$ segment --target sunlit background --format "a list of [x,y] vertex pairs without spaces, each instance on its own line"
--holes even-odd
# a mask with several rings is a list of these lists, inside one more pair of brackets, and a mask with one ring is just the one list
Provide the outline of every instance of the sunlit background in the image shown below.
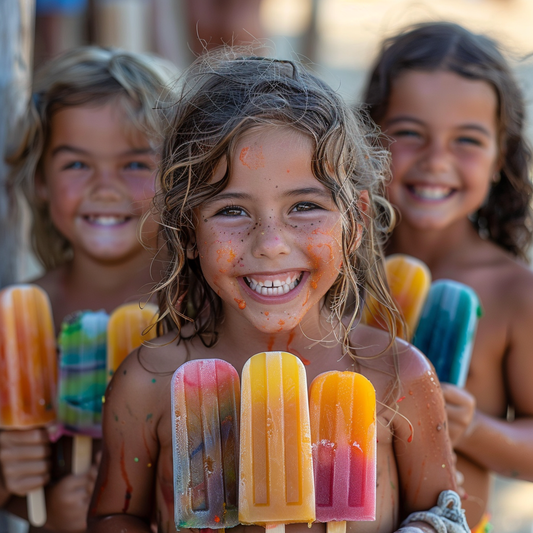
[[[533,0],[69,0],[38,0],[34,29],[25,43],[33,49],[33,65],[37,66],[65,49],[88,43],[125,48],[132,51],[149,51],[165,56],[184,70],[204,46],[210,48],[225,42],[241,43],[258,39],[263,45],[263,54],[279,57],[300,57],[351,102],[357,102],[365,79],[365,73],[376,53],[379,42],[409,24],[422,21],[454,20],[475,31],[486,33],[500,41],[510,57],[525,93],[530,117],[533,116],[533,60],[529,56],[533,51]],[[533,533],[533,484],[496,478],[491,505],[495,533]],[[17,271],[18,281],[29,279],[39,272],[25,245],[19,255]],[[528,119],[528,130],[533,138],[533,121]],[[24,225],[18,242],[26,242]],[[52,5],[62,4],[66,7],[59,12]]]

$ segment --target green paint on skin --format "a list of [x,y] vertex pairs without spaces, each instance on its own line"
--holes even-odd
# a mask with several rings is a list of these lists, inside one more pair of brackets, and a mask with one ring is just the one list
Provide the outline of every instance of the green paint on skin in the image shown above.
[[152,383],[155,383],[156,381],[156,380],[154,377],[152,380]]
[[390,462],[390,457],[387,457],[387,464],[388,468],[389,480],[392,490],[396,490],[396,488],[393,482],[392,481],[391,471]]
[[114,418],[117,423],[118,421],[118,415],[115,413],[113,413]]
[[139,461],[139,460],[136,456],[134,459],[134,462],[138,463]]
[[146,421],[150,420],[153,416],[152,413],[149,413],[146,418]]

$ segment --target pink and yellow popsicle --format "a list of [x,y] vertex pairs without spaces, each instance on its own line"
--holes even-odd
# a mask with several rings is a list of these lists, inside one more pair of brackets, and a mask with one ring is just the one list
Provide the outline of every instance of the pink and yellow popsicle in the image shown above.
[[[0,291],[0,427],[6,429],[24,429],[42,427],[55,420],[56,414],[55,404],[57,377],[57,355],[51,306],[47,294],[40,288],[34,285],[23,284],[10,286]],[[43,487],[28,493],[28,513],[30,522],[35,526],[42,526],[46,521],[46,510]]]
[[172,379],[173,451],[175,510],[175,525],[178,530],[184,528],[219,529],[238,525],[238,509],[239,415],[240,393],[239,376],[233,367],[222,359],[188,361],[177,369]]
[[[431,282],[431,274],[427,266],[421,261],[413,257],[402,254],[394,254],[385,259],[385,270],[391,294],[399,309],[402,313],[408,330],[404,332],[402,326],[397,324],[398,336],[407,340],[411,340],[421,315],[424,304],[428,294]],[[370,296],[367,301],[363,313],[363,323],[382,329],[388,329],[384,317],[383,305]]]
[[295,356],[285,352],[269,352],[256,354],[248,360],[242,371],[240,484],[239,501],[239,519],[241,523],[261,525],[271,530],[276,529],[282,532],[285,524],[301,522],[312,523],[315,519],[315,502],[306,375],[303,363]]
[[313,381],[310,388],[310,413],[316,500],[316,521],[328,522],[328,532],[344,532],[346,528],[346,521],[369,521],[375,519],[376,499],[376,402],[374,389],[369,380],[360,374],[353,372],[330,371],[319,375]]

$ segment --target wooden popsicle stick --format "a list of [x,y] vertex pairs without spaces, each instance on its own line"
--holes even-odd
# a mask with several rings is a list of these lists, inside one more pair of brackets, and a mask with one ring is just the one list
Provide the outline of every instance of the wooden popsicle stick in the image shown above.
[[44,491],[44,487],[41,487],[32,491],[27,494],[27,499],[28,519],[31,525],[38,527],[42,527],[46,522],[47,517]]
[[346,521],[335,521],[331,522],[327,522],[327,533],[346,533]]
[[268,533],[284,533],[285,531],[285,524],[272,524],[268,523],[265,528]]
[[73,437],[72,473],[76,475],[86,473],[89,471],[92,461],[92,437],[82,435],[78,435]]

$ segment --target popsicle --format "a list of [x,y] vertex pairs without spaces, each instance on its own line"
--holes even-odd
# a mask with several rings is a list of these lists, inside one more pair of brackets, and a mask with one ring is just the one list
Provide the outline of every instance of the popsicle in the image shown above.
[[238,372],[228,362],[217,359],[187,361],[177,369],[172,378],[173,450],[175,508],[175,524],[177,529],[186,528],[219,529],[232,527],[238,525],[238,495],[239,423],[240,389]]
[[152,304],[146,304],[141,308],[139,303],[130,303],[118,307],[110,316],[107,329],[107,377],[108,382],[118,367],[129,353],[146,341],[152,340],[156,335],[156,328],[146,329],[157,320],[157,307]]
[[369,380],[360,374],[353,372],[330,371],[319,375],[313,380],[310,389],[310,416],[316,500],[316,521],[328,523],[328,532],[336,531],[340,533],[346,530],[346,521],[366,521],[375,520],[376,498],[376,402],[374,389]]
[[[47,294],[38,286],[27,284],[9,286],[0,292],[0,427],[4,429],[22,429],[42,427],[54,420],[56,416],[55,404],[57,376],[57,353],[51,307]],[[46,521],[46,510],[43,487],[28,494],[28,517],[33,526],[42,526]]]
[[58,405],[58,418],[63,427],[64,433],[74,436],[73,463],[73,473],[85,473],[91,465],[92,438],[101,438],[101,422],[102,400],[107,385],[106,374],[106,339],[109,316],[103,311],[79,311],[67,316],[64,320],[59,338],[60,357]]
[[284,352],[267,352],[254,355],[246,363],[242,372],[240,483],[239,490],[239,522],[246,524],[256,524],[272,530],[284,531],[284,524],[304,522],[310,523],[315,520],[315,493],[314,488],[308,401],[305,369],[300,360],[294,355]]
[[[401,324],[397,324],[398,336],[410,341],[416,328],[431,284],[431,274],[427,266],[421,261],[413,257],[402,254],[393,254],[385,259],[385,270],[391,294],[403,315],[408,330],[404,332]],[[382,305],[370,296],[367,301],[363,313],[363,323],[382,329],[387,329],[386,323],[383,318],[384,314]]]
[[460,387],[464,387],[468,372],[478,320],[482,314],[480,302],[474,290],[468,286],[454,280],[439,280],[432,283],[413,342],[413,344],[423,352],[433,364],[440,381],[454,384]]

